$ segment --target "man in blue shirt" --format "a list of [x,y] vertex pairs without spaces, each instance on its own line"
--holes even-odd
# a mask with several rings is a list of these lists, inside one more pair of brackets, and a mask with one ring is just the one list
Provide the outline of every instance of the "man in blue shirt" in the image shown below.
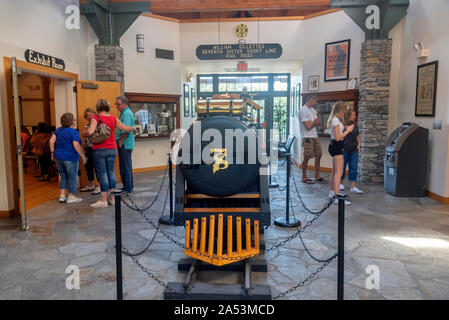
[[[118,150],[119,160],[120,174],[123,186],[123,191],[127,193],[131,193],[133,189],[133,184],[132,161],[131,159],[132,151],[134,148],[134,133],[122,131],[116,128],[116,141]],[[120,121],[127,126],[135,127],[135,121],[133,113],[128,105],[128,100],[125,96],[121,96],[116,98],[116,105],[117,109],[121,112],[120,117]]]

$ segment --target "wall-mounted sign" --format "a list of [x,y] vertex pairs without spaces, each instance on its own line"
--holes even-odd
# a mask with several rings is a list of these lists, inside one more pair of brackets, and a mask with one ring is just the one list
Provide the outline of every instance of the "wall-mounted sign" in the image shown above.
[[63,60],[58,58],[52,57],[48,55],[44,54],[31,50],[30,51],[29,49],[25,51],[25,58],[27,62],[36,64],[60,70],[64,70],[65,68],[65,64]]
[[174,51],[172,50],[168,50],[157,48],[156,49],[156,58],[172,60],[174,60]]
[[229,60],[264,59],[275,59],[280,57],[282,53],[282,48],[280,44],[275,43],[261,44],[263,43],[249,44],[244,43],[240,44],[226,44],[204,45],[197,46],[196,53],[199,60]]

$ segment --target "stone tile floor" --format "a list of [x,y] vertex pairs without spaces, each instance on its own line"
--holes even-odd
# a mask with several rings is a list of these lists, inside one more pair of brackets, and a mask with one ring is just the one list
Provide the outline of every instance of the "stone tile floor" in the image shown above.
[[[352,205],[346,208],[345,267],[345,299],[449,299],[449,207],[428,198],[397,198],[385,193],[381,185],[361,185],[365,195],[351,196]],[[55,200],[29,211],[29,231],[9,230],[0,230],[0,299],[115,299],[115,261],[113,208],[92,210],[88,205],[97,199],[87,194],[81,194],[85,201],[79,204],[60,204]],[[270,252],[265,256],[269,264],[267,273],[252,273],[252,282],[271,285],[273,297],[306,277],[320,265],[312,260],[305,252],[299,239],[295,238],[284,246]],[[177,272],[177,261],[184,256],[183,251],[158,233],[151,248],[137,259],[163,281],[183,281],[186,274]],[[303,239],[314,255],[320,258],[331,256],[336,251],[337,217],[337,207],[333,206],[303,233]],[[123,257],[124,289],[125,299],[163,299],[163,288],[145,274],[127,257]],[[336,261],[332,261],[317,277],[283,299],[336,299]],[[123,207],[123,243],[132,251],[143,249],[156,231],[136,213]],[[163,172],[135,174],[135,191],[132,197],[142,206],[156,195]],[[303,200],[312,208],[319,209],[325,203],[328,192],[328,183],[306,185],[299,183],[298,170],[294,171]],[[222,272],[201,272],[196,280],[219,283],[241,283],[242,273]],[[272,218],[283,216],[285,211],[285,194],[276,189],[271,189]],[[271,226],[265,233],[267,247],[279,242],[296,230]],[[81,288],[77,290],[66,290],[67,265],[79,265],[81,277]],[[377,266],[380,271],[380,288],[371,290],[366,289],[366,268],[369,264]],[[313,217],[304,213],[292,185],[293,206],[295,214],[303,223]],[[160,215],[163,196],[147,214],[156,222]],[[183,227],[163,226],[164,230],[182,240],[184,235]],[[283,172],[277,172],[278,181],[283,184]]]

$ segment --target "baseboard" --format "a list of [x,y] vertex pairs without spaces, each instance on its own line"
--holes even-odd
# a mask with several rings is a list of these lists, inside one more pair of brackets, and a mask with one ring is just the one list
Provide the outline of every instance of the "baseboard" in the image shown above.
[[444,204],[449,205],[449,197],[444,197],[438,194],[432,192],[428,190],[426,190],[426,193],[428,197],[437,201]]
[[[133,173],[140,173],[147,172],[158,171],[162,171],[166,169],[167,168],[166,164],[165,166],[161,166],[149,167],[133,169]],[[177,168],[176,167],[176,165],[173,165],[173,169]]]
[[[332,172],[332,168],[326,167],[320,167],[320,172],[328,172],[328,173]],[[302,164],[300,163],[295,159],[293,159],[297,167],[301,169],[302,168]],[[307,166],[307,170],[315,170],[315,166],[309,165]],[[348,171],[346,171],[347,173],[348,175]]]
[[10,218],[14,216],[14,209],[10,209],[12,210],[0,210],[0,217],[1,219]]

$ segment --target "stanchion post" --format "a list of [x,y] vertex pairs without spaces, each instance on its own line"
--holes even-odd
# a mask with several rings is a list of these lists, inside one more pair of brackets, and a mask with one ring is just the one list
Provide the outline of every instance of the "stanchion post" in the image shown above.
[[173,204],[173,167],[171,158],[171,154],[169,152],[168,157],[168,163],[169,183],[169,189],[170,207],[169,205],[170,211],[169,216],[162,216],[159,220],[160,224],[167,225],[174,225]]
[[114,191],[115,201],[115,231],[116,241],[115,245],[116,249],[116,272],[117,294],[117,300],[123,300],[123,294],[122,271],[122,249],[121,226],[121,196],[122,192],[118,190]]
[[345,201],[346,195],[339,195],[335,197],[337,197],[338,201],[338,250],[337,248],[338,254],[338,261],[337,282],[337,300],[344,300],[344,233],[345,211]]
[[285,218],[281,217],[276,219],[274,222],[275,225],[282,227],[297,227],[301,226],[301,224],[299,220],[294,217],[290,217],[289,213],[290,203],[290,187],[291,165],[291,161],[290,154],[288,153],[284,156],[286,156],[287,165],[286,174],[286,214]]

